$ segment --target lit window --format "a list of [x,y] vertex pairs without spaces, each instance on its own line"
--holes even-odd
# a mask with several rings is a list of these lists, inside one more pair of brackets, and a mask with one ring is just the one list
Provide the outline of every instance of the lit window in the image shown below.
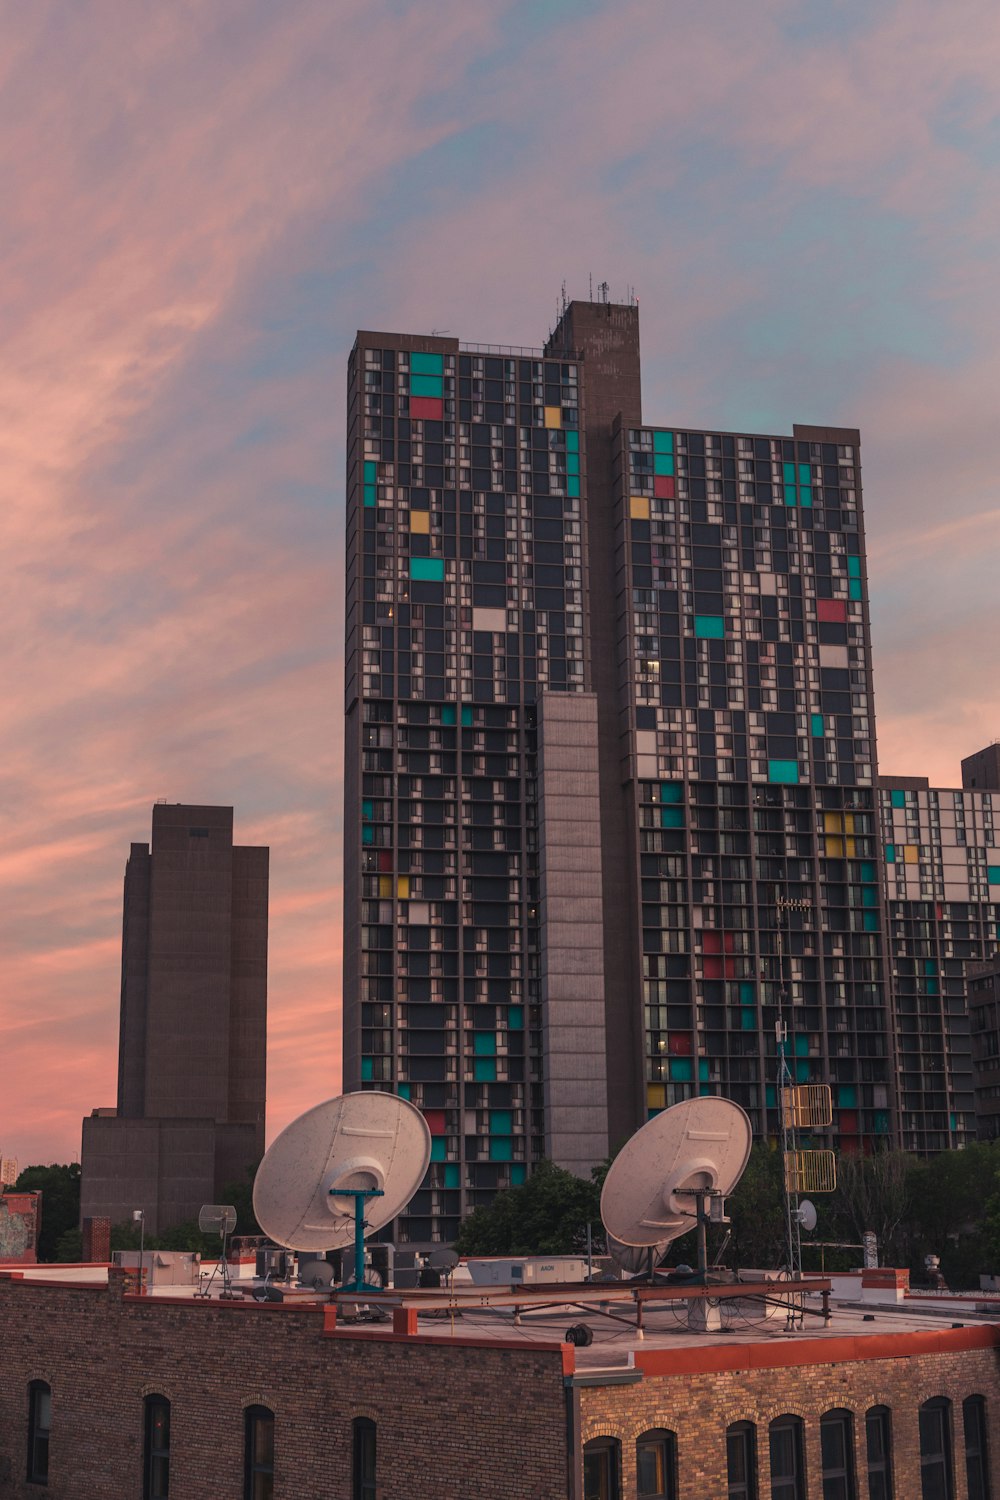
[[274,1485],[274,1414],[267,1406],[255,1405],[245,1409],[245,1422],[244,1500],[272,1500]]
[[170,1402],[160,1394],[146,1396],[144,1404],[144,1453],[143,1494],[144,1500],[167,1500],[169,1493],[169,1466]]
[[51,1390],[47,1382],[33,1381],[29,1386],[29,1418],[27,1480],[33,1484],[47,1485],[49,1469],[49,1443],[51,1419]]

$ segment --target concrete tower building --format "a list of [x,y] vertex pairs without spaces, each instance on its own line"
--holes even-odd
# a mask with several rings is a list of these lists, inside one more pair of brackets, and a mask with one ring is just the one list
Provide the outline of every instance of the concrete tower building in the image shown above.
[[435,1140],[430,1174],[399,1228],[413,1242],[452,1236],[463,1214],[546,1156],[581,1172],[657,1110],[695,1093],[723,1093],[745,1106],[759,1135],[777,1130],[775,1023],[786,1025],[796,1078],[833,1083],[836,1120],[826,1142],[852,1149],[890,1134],[895,1111],[858,431],[804,426],[769,435],[683,430],[643,420],[637,307],[572,302],[544,349],[467,345],[450,338],[359,332],[348,370],[345,914],[345,1086],[396,1089],[423,1109]]
[[203,1202],[216,1201],[226,1184],[242,1179],[264,1151],[268,887],[268,848],[233,846],[233,808],[158,804],[153,808],[152,845],[132,844],[125,875],[118,1095],[117,1110],[96,1110],[83,1124],[82,1215],[120,1221],[142,1206],[151,1233],[195,1216]]

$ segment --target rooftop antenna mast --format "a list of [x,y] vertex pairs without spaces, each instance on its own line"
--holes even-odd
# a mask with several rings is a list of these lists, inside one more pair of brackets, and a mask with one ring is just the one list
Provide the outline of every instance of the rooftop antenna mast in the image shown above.
[[207,1204],[200,1209],[198,1222],[199,1230],[205,1234],[219,1234],[221,1238],[220,1256],[206,1286],[194,1295],[209,1298],[216,1277],[220,1275],[222,1283],[221,1297],[230,1299],[234,1296],[231,1283],[231,1277],[227,1253],[229,1236],[236,1227],[237,1219],[236,1209],[231,1205]]

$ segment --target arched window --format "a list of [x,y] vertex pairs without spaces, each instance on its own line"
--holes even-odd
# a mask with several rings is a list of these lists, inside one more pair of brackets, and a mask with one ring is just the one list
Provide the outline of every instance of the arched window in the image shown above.
[[244,1500],[272,1500],[274,1484],[274,1432],[275,1420],[273,1411],[262,1405],[253,1405],[245,1409]]
[[757,1500],[758,1495],[757,1474],[756,1429],[754,1423],[742,1421],[728,1426],[726,1437],[727,1446],[728,1500]]
[[160,1394],[151,1394],[146,1396],[144,1403],[144,1450],[143,1473],[143,1500],[168,1500],[169,1490],[170,1401]]
[[49,1469],[49,1445],[51,1418],[51,1388],[45,1381],[30,1382],[28,1389],[28,1435],[27,1480],[32,1483],[47,1485]]
[[352,1424],[352,1500],[376,1500],[376,1425],[371,1419],[361,1417],[354,1420]]
[[589,1441],[584,1448],[584,1500],[620,1500],[620,1444],[616,1439],[605,1437]]
[[928,1400],[919,1409],[919,1424],[921,1487],[922,1500],[954,1500],[954,1485],[952,1455],[951,1404],[947,1398],[939,1397]]
[[677,1491],[676,1472],[676,1434],[664,1429],[655,1429],[643,1433],[636,1442],[637,1494],[640,1500],[676,1500]]
[[769,1442],[772,1500],[806,1500],[803,1430],[802,1419],[794,1415],[787,1414],[775,1418],[769,1425]]
[[887,1406],[874,1406],[866,1413],[866,1449],[870,1500],[893,1500],[891,1412]]
[[991,1489],[989,1473],[986,1400],[982,1395],[971,1395],[963,1401],[963,1420],[968,1496],[968,1500],[991,1500]]
[[852,1413],[845,1409],[832,1409],[821,1416],[820,1429],[823,1490],[823,1500],[856,1500],[856,1470],[854,1452],[854,1427]]

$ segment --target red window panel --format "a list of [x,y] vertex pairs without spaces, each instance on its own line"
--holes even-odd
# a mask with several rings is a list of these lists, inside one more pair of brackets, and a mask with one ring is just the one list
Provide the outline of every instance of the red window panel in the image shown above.
[[731,932],[724,933],[724,952],[731,953],[735,951],[735,934]]
[[378,857],[378,868],[380,872],[392,872],[393,864],[393,854],[390,849],[385,851],[380,851]]
[[676,495],[676,485],[675,478],[671,476],[654,476],[654,494],[656,498],[674,499]]
[[859,1155],[859,1142],[857,1137],[848,1137],[840,1136],[839,1147],[842,1154],[849,1155]]
[[414,419],[422,419],[443,420],[443,399],[437,398],[411,396],[409,405],[410,417]]
[[722,935],[718,931],[710,930],[703,931],[703,951],[708,954],[717,954],[722,952]]
[[445,1114],[444,1109],[429,1109],[424,1111],[424,1116],[432,1136],[442,1136],[446,1133]]
[[837,599],[827,599],[819,598],[817,602],[817,621],[828,623],[845,623],[847,618],[847,608],[846,601]]
[[855,1137],[858,1132],[858,1118],[857,1111],[841,1109],[839,1113],[839,1124],[841,1136]]
[[669,1051],[672,1055],[683,1056],[690,1056],[692,1052],[692,1041],[691,1034],[686,1032],[670,1032],[669,1037]]
[[723,960],[719,957],[706,957],[704,960],[704,977],[708,979],[719,979],[723,978]]

